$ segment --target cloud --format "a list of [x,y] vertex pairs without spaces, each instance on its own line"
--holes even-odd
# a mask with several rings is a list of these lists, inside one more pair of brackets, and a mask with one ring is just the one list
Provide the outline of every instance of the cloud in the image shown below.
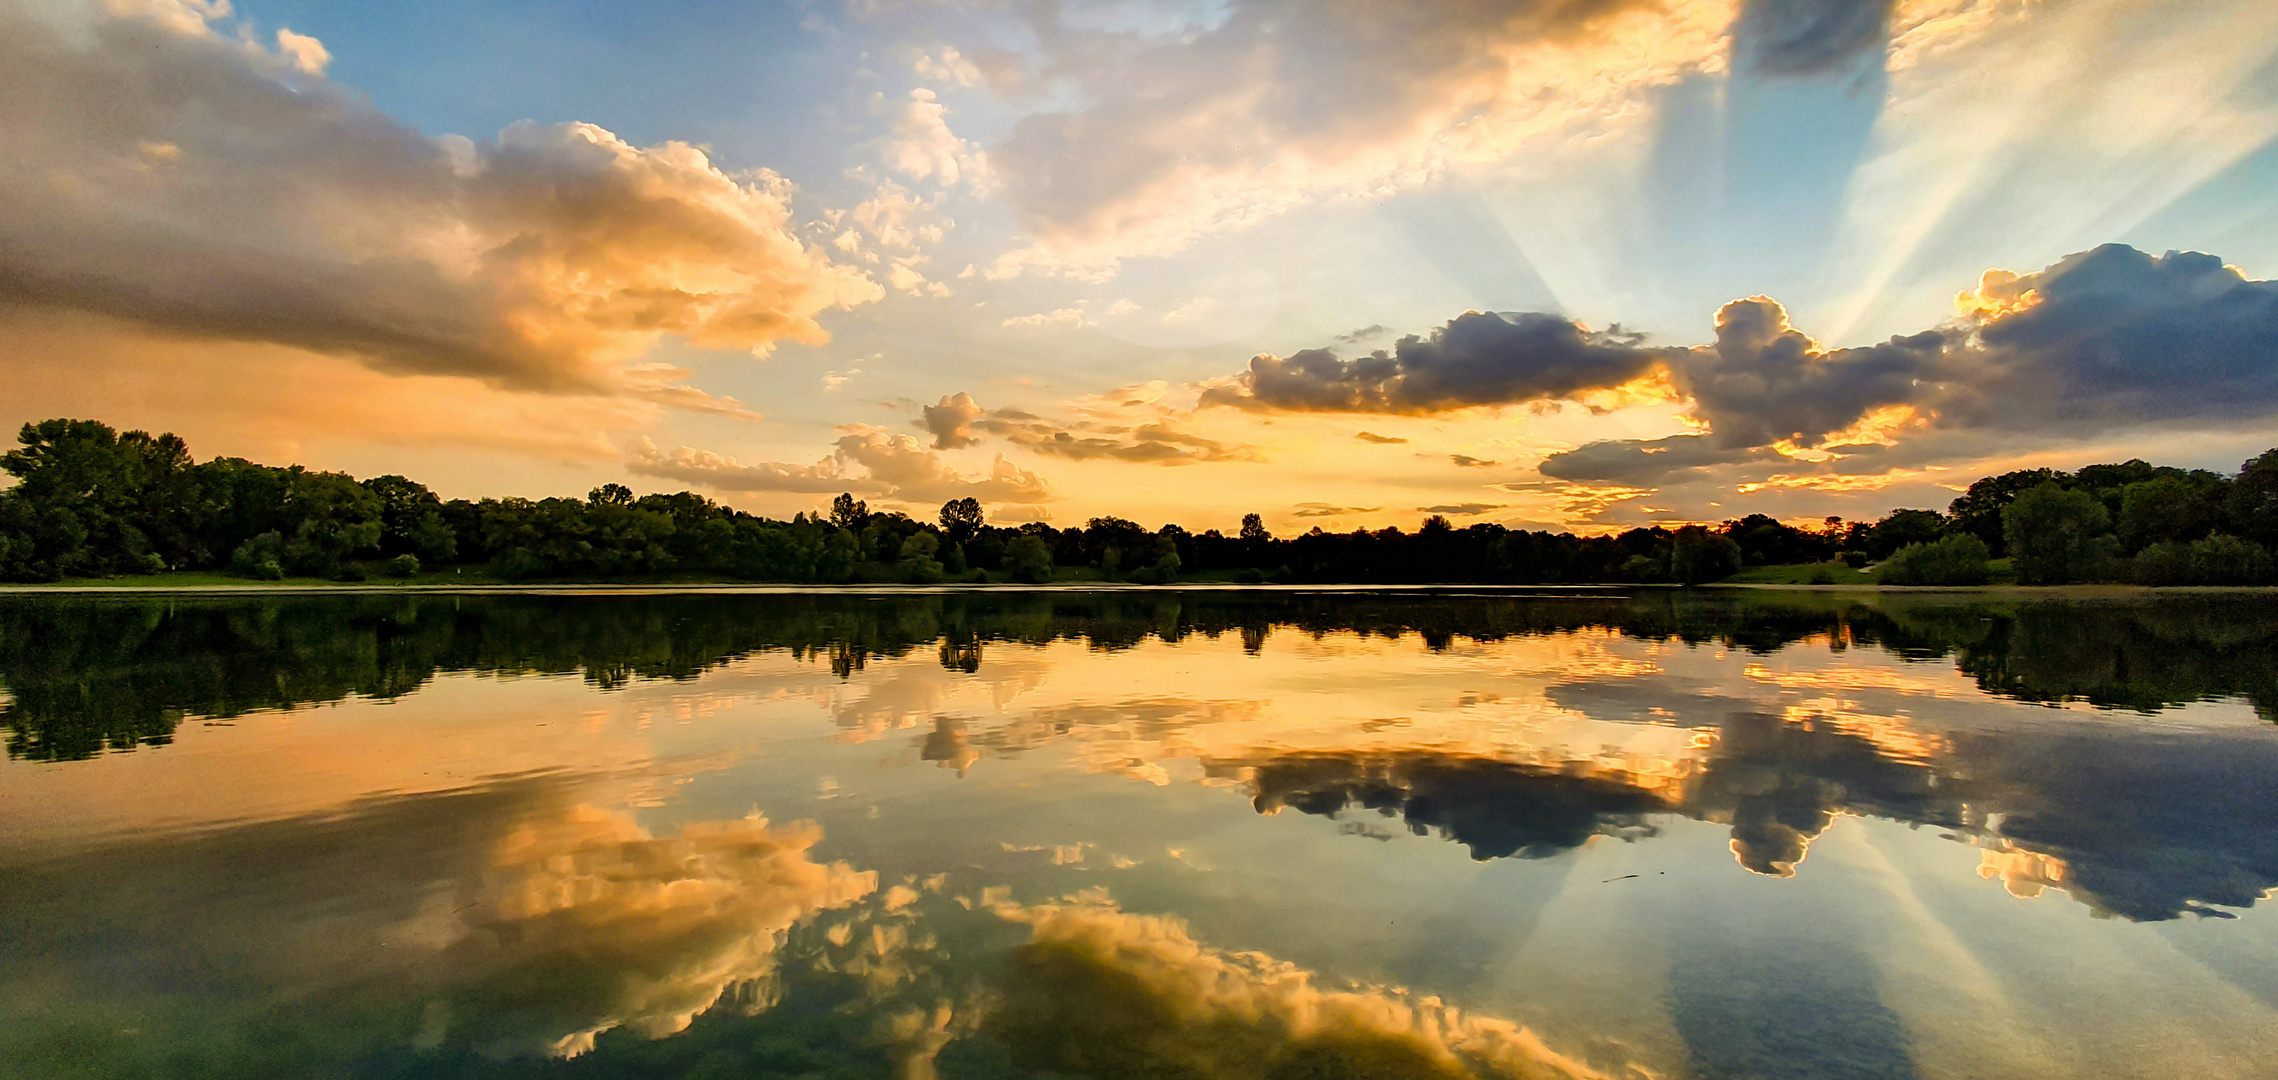
[[279,34],[277,53],[217,31],[205,21],[228,12],[219,5],[162,5],[117,17],[74,6],[49,19],[16,10],[0,15],[0,122],[12,135],[0,181],[0,304],[96,313],[186,336],[269,343],[354,357],[385,372],[471,376],[496,386],[556,393],[639,393],[617,369],[669,334],[701,346],[765,351],[779,341],[824,342],[819,314],[877,298],[878,285],[802,245],[791,231],[791,186],[769,172],[729,174],[688,143],[639,148],[592,124],[516,124],[489,142],[424,135],[322,77],[323,45],[300,34]]
[[1777,76],[1813,75],[1841,68],[1855,58],[1885,51],[1890,45],[1891,19],[1896,0],[1748,0],[1731,29],[1735,66],[1748,71]]
[[942,397],[936,405],[923,407],[918,426],[934,435],[934,449],[953,449],[976,444],[981,440],[972,430],[972,422],[985,415],[985,410],[967,393],[961,392],[955,395]]
[[1235,953],[1204,945],[1176,918],[1127,914],[1106,902],[998,907],[997,915],[1031,927],[1032,941],[1015,954],[1004,1000],[983,1028],[1008,1046],[1016,1065],[1028,1070],[1070,1074],[1179,1076],[1210,1080],[1267,1075],[1394,1075],[1431,1080],[1514,1077],[1598,1078],[1604,1075],[1576,1059],[1553,1051],[1534,1032],[1517,1024],[1380,986],[1324,989],[1318,975],[1257,952]]
[[1666,0],[1661,3],[1455,0],[1324,6],[1302,0],[1242,0],[1211,25],[1182,25],[1160,34],[1073,26],[1057,5],[1035,5],[1029,27],[1043,55],[1038,75],[1081,106],[1027,115],[989,157],[1018,220],[1040,243],[1015,263],[1081,266],[1178,250],[1199,235],[1252,223],[1319,198],[1368,194],[1414,186],[1456,168],[1493,162],[1577,128],[1627,122],[1653,88],[1722,63],[1730,0]]
[[1643,348],[1640,336],[1616,331],[1593,332],[1564,317],[1545,313],[1503,314],[1469,312],[1434,330],[1428,338],[1409,334],[1392,348],[1347,361],[1327,349],[1306,349],[1285,358],[1263,353],[1251,359],[1248,370],[1230,383],[1205,389],[1201,404],[1264,410],[1415,414],[1567,396],[1583,390],[1618,385],[1650,372],[1669,350]]
[[[935,449],[949,449],[978,444],[984,434],[1002,437],[1007,443],[1038,454],[1072,460],[1106,460],[1167,465],[1207,462],[1259,460],[1255,448],[1225,443],[1180,430],[1166,417],[1131,425],[1080,420],[1073,424],[1057,423],[1019,409],[984,410],[967,392],[944,397],[936,405],[924,407],[917,426],[933,434]],[[1116,391],[1097,401],[1079,402],[1079,408],[1111,415],[1125,409],[1151,407],[1161,388],[1152,384]]]
[[[1661,438],[1610,440],[1551,454],[1541,467],[1545,476],[1639,486],[1727,465],[1804,471],[1851,459],[1918,465],[1936,458],[1934,447],[1967,431],[2046,439],[2088,439],[2122,429],[2196,422],[2246,423],[2278,412],[2278,282],[2251,280],[2213,255],[2176,251],[2158,257],[2115,243],[2076,254],[2035,273],[1989,272],[1960,299],[1957,321],[1859,348],[1827,348],[1791,324],[1786,308],[1765,295],[1730,301],[1714,315],[1714,345],[1649,348],[1635,333],[1593,332],[1556,314],[1464,314],[1432,333],[1348,361],[1327,348],[1256,357],[1241,375],[1205,383],[1199,402],[1258,411],[1431,414],[1496,405],[1675,399],[1694,430]],[[1458,466],[1483,463],[1454,454]]]
[[733,457],[687,447],[664,451],[644,435],[627,455],[625,463],[629,472],[734,493],[792,492],[805,493],[833,493],[845,491],[883,495],[887,488],[866,478],[846,475],[840,458],[829,457],[807,466],[768,461],[746,464]]
[[1450,462],[1458,467],[1469,468],[1483,468],[1496,466],[1499,462],[1492,460],[1482,459],[1462,454],[1449,454]]
[[1317,502],[1298,503],[1292,514],[1295,518],[1326,518],[1379,512],[1383,507],[1349,507]]
[[907,100],[896,115],[894,133],[881,148],[886,167],[915,180],[934,180],[944,187],[953,187],[963,181],[979,189],[987,185],[987,155],[976,146],[954,134],[947,123],[947,110],[931,89],[919,88],[910,91]]
[[1001,326],[1010,327],[1033,327],[1064,326],[1074,328],[1082,328],[1094,325],[1089,316],[1079,308],[1060,308],[1047,313],[1037,313],[1003,319]]
[[1363,430],[1356,433],[1355,438],[1373,444],[1404,444],[1410,441],[1406,438],[1386,436]]
[[1504,508],[1505,504],[1492,504],[1476,502],[1461,503],[1416,507],[1419,512],[1434,514],[1447,514],[1461,516],[1473,516],[1480,515]]
[[970,496],[984,503],[1042,503],[1054,497],[1045,480],[998,455],[985,476],[972,477],[962,474],[910,436],[894,435],[872,429],[856,429],[838,438],[831,456],[809,465],[774,462],[744,463],[732,457],[687,447],[664,452],[645,436],[636,442],[624,459],[628,471],[731,493],[822,493],[849,492],[926,505]]
[[1111,459],[1128,462],[1173,465],[1207,462],[1259,460],[1255,448],[1228,444],[1178,430],[1167,422],[1144,423],[1127,429],[1109,428],[1102,434],[1085,434],[1039,421],[985,420],[981,427],[1002,433],[1010,443],[1036,453],[1075,460]]

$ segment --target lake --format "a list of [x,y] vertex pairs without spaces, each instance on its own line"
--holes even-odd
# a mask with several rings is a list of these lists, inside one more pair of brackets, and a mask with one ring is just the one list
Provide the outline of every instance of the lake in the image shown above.
[[1,597],[0,1074],[10,1077],[2260,1077],[2278,1067],[2278,607],[2265,595],[2056,600],[1959,594],[1212,590]]

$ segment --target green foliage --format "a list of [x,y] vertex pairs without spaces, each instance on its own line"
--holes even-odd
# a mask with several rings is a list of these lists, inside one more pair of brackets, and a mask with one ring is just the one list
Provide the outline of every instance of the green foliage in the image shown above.
[[389,577],[400,579],[409,579],[417,576],[421,570],[421,564],[417,556],[406,553],[388,560],[383,569]]
[[2060,584],[2090,579],[2100,556],[2097,540],[2106,530],[2110,518],[2102,504],[2086,491],[2063,488],[2049,481],[2017,495],[2003,511],[2008,548],[2021,584]]
[[2264,546],[2237,537],[2219,534],[2187,544],[2172,541],[2148,546],[2130,561],[2131,579],[2147,585],[2260,585],[2273,581],[2273,558]]
[[976,534],[983,525],[983,508],[976,498],[968,496],[944,502],[939,514],[940,527],[953,544],[962,544]]
[[1880,583],[1907,586],[1964,586],[1985,584],[1989,576],[1987,547],[1973,533],[1958,533],[1927,543],[1909,545],[1901,549],[1878,569],[1877,579]]
[[1677,530],[1670,555],[1670,576],[1680,584],[1693,585],[1717,581],[1735,574],[1742,566],[1742,552],[1739,544],[1728,535],[1711,532],[1704,527],[1695,525]]
[[1033,536],[1022,536],[1008,545],[1004,564],[1016,580],[1026,583],[1040,583],[1050,580],[1054,566],[1051,552],[1040,539]]
[[1896,510],[1875,524],[1868,535],[1866,551],[1876,560],[1887,559],[1906,546],[1933,542],[1948,533],[1949,521],[1942,515],[1933,511],[1913,509]]
[[2189,582],[2259,580],[2255,554],[2278,544],[2278,449],[2245,463],[2237,478],[2130,462],[1986,477],[1953,503],[1953,515],[1903,508],[1872,524],[1831,518],[1805,528],[1756,514],[1703,529],[1636,528],[1616,535],[1577,536],[1428,517],[1411,533],[1391,527],[1275,538],[1253,512],[1232,536],[1100,516],[1065,531],[1037,521],[1012,529],[989,526],[979,499],[964,496],[942,504],[937,522],[870,508],[849,491],[825,514],[772,522],[690,492],[638,495],[622,484],[601,484],[582,498],[443,500],[417,482],[395,474],[358,481],[344,475],[223,458],[197,464],[176,436],[116,431],[95,421],[53,420],[24,426],[17,449],[0,457],[16,484],[0,494],[0,580],[34,581],[180,570],[223,571],[249,579],[340,576],[355,564],[378,568],[408,555],[423,569],[488,565],[503,580],[649,578],[681,573],[742,580],[825,583],[964,579],[975,573],[1039,582],[1053,580],[1054,568],[1097,568],[1103,577],[1161,585],[1185,578],[1322,582],[1562,583],[1723,580],[1735,565],[1774,570],[1840,561],[1855,568],[1955,533],[1976,536],[1993,554],[2011,543],[1985,521],[2022,515],[2024,581],[2128,580]]

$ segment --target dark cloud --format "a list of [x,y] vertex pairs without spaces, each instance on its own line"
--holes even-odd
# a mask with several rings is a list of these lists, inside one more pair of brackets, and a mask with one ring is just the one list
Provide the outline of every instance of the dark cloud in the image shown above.
[[1450,462],[1458,467],[1471,468],[1479,468],[1492,467],[1500,463],[1493,460],[1482,459],[1462,454],[1449,454]]
[[1651,440],[1609,440],[1590,443],[1577,449],[1549,455],[1539,468],[1544,475],[1560,480],[1640,486],[1662,482],[1674,476],[1713,465],[1728,464],[1756,451],[1737,452],[1717,446],[1715,440],[1699,435],[1680,435]]
[[[2198,422],[2235,424],[2271,416],[2278,401],[2278,282],[2248,279],[2215,256],[2180,251],[2156,257],[2124,245],[2104,245],[2029,275],[1990,270],[1973,294],[1976,312],[1952,326],[1894,338],[1880,345],[1823,351],[1790,324],[1781,306],[1762,296],[1729,303],[1718,313],[1716,345],[1670,355],[1669,377],[1708,432],[1660,439],[1600,442],[1550,457],[1541,468],[1549,477],[1645,485],[1714,466],[1777,463],[1783,472],[1851,474],[1923,463],[1982,445],[1992,435],[2069,439],[2096,437],[2120,428]],[[1883,410],[1901,408],[1898,448],[1858,443],[1834,446],[1840,457],[1816,464],[1777,455],[1769,449],[1777,442],[1819,448]]]
[[1348,507],[1322,503],[1300,503],[1294,510],[1292,516],[1299,518],[1324,518],[1378,512],[1383,507]]
[[1939,379],[1964,373],[1946,365],[1949,332],[1929,331],[1862,348],[1821,351],[1815,342],[1790,325],[1785,308],[1768,298],[1759,296],[1726,304],[1716,315],[1716,345],[1688,351],[1672,366],[1673,381],[1693,402],[1694,416],[1709,423],[1714,443],[1725,448],[1758,447],[1782,441],[1813,447],[1880,407],[1934,403]]
[[1820,74],[1841,68],[1855,58],[1887,50],[1894,0],[1750,0],[1732,27],[1735,59],[1741,69],[1766,75],[1789,76]]
[[1447,514],[1461,516],[1474,516],[1484,514],[1502,508],[1506,504],[1492,504],[1476,502],[1448,504],[1418,507],[1419,512],[1435,514]]
[[1405,438],[1381,435],[1367,431],[1361,431],[1356,434],[1356,438],[1362,441],[1377,444],[1404,444],[1410,441]]
[[1232,385],[1211,387],[1202,394],[1201,403],[1265,410],[1414,414],[1569,396],[1584,390],[1620,384],[1650,371],[1669,350],[1643,348],[1641,335],[1613,331],[1592,332],[1561,316],[1543,313],[1498,314],[1469,312],[1433,331],[1428,339],[1410,334],[1392,348],[1346,361],[1327,349],[1307,349],[1285,358],[1261,353]]
[[1345,334],[1336,335],[1333,340],[1346,344],[1355,344],[1381,335],[1390,332],[1390,328],[1381,324],[1372,324]]
[[1982,370],[1969,373],[1990,406],[1964,418],[1972,424],[2015,427],[2021,421],[2043,429],[2092,432],[2116,423],[2204,418],[2230,420],[2266,417],[2278,400],[2278,282],[2248,279],[2214,255],[2174,251],[2158,257],[2115,243],[2073,255],[2040,272],[2019,276],[1990,272],[1980,286],[1980,299],[2024,303],[2022,307],[1985,320],[1978,330]]

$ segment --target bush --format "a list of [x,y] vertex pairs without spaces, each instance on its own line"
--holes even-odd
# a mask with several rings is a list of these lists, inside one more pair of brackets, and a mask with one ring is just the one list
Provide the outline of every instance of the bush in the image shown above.
[[1809,575],[1807,583],[1813,585],[1831,585],[1835,583],[1834,574],[1829,566],[1821,565],[1815,567]]
[[282,578],[284,541],[278,532],[270,531],[258,535],[239,545],[231,555],[229,571],[232,575],[263,580],[277,580]]
[[1859,550],[1847,550],[1840,553],[1840,559],[1844,565],[1854,570],[1863,569],[1872,561],[1869,553]]
[[332,575],[333,580],[345,582],[361,582],[367,580],[368,575],[365,569],[361,564],[351,562],[342,564]]
[[1984,584],[1988,579],[1988,550],[1986,545],[1973,534],[1959,533],[1928,543],[1911,544],[1901,549],[1882,565],[1878,574],[1878,583],[1905,586],[1955,586]]
[[2215,585],[2250,585],[2267,583],[2273,579],[2273,560],[2270,552],[2259,544],[2233,536],[2217,534],[2191,544],[2188,549],[2191,573],[2197,583]]
[[407,553],[388,560],[384,567],[387,576],[398,579],[408,579],[416,576],[421,570],[421,564],[417,557]]

